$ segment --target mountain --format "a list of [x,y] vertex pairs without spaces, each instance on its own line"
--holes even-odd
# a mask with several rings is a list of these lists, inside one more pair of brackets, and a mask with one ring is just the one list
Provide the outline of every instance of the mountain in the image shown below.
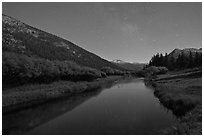
[[121,60],[115,59],[116,60],[112,60],[111,62],[116,63],[126,63],[126,62]]
[[141,63],[131,63],[116,59],[116,60],[111,61],[118,66],[125,69],[125,70],[138,71],[143,69],[143,67],[147,64]]
[[168,58],[169,60],[172,56],[174,59],[177,59],[180,54],[181,56],[182,52],[184,56],[189,56],[190,52],[191,52],[193,57],[195,57],[196,53],[201,54],[202,54],[202,48],[198,49],[194,48],[187,48],[183,49],[182,50],[180,49],[175,49],[170,53],[168,54]]
[[18,20],[13,18],[6,15],[2,15],[2,51],[5,52],[12,52],[26,55],[30,57],[37,57],[50,60],[68,61],[72,61],[75,62],[80,65],[98,69],[100,69],[105,66],[110,67],[116,69],[122,70],[124,69],[120,67],[84,49],[80,47],[69,41],[54,35],[38,29],[24,23]]
[[152,57],[150,61],[148,66],[164,66],[168,68],[169,70],[182,69],[198,67],[202,67],[202,48],[198,49],[194,48],[186,48],[184,49],[174,49],[171,53],[163,55],[158,53]]

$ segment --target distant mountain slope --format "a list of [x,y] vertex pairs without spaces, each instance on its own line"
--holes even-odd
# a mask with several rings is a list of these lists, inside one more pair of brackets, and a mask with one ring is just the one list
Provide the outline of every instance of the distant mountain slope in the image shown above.
[[149,66],[164,66],[168,68],[169,70],[182,69],[198,67],[202,67],[202,48],[197,49],[195,48],[186,48],[184,49],[175,49],[171,52],[168,54],[163,55],[158,53],[152,57],[150,61],[149,62]]
[[47,59],[50,60],[64,60],[73,61],[80,65],[86,66],[98,69],[100,69],[105,66],[111,67],[113,68],[123,70],[120,67],[98,56],[79,47],[71,42],[51,34],[30,26],[24,23],[6,15],[2,15],[2,52],[6,51],[13,52],[21,54],[25,54],[29,56],[34,56]]
[[116,59],[117,60],[113,60],[110,62],[117,63],[128,63],[122,60]]
[[141,63],[131,63],[120,60],[113,60],[112,62],[120,67],[124,68],[125,70],[138,71],[143,69],[143,67],[147,64]]
[[182,49],[175,49],[170,53],[168,54],[168,58],[169,60],[172,56],[174,59],[177,59],[180,53],[181,55],[183,53],[184,56],[189,56],[190,52],[191,52],[193,57],[195,57],[197,51],[198,54],[202,54],[202,48],[198,49],[194,48],[186,48],[184,49],[180,50]]

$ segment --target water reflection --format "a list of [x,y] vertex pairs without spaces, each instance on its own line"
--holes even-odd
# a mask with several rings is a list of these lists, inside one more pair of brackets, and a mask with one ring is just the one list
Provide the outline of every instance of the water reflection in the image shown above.
[[18,110],[14,112],[10,112],[2,115],[2,123],[3,134],[21,134],[29,130],[46,122],[65,113],[66,112],[72,111],[72,110],[91,98],[96,96],[100,94],[103,89],[112,87],[112,86],[116,84],[116,82],[111,82],[94,91],[89,91],[84,93],[72,95],[73,96],[58,99],[53,101],[47,102],[40,105],[35,106],[21,110]]
[[75,95],[71,97],[62,99],[31,108],[23,110],[13,113],[3,115],[3,134],[65,134],[127,134],[154,134],[162,128],[164,128],[170,125],[174,122],[174,117],[171,112],[167,112],[160,104],[158,99],[154,97],[153,90],[150,88],[145,86],[144,81],[140,79],[130,79],[126,79],[120,80],[115,83],[110,83],[103,88],[95,91]]

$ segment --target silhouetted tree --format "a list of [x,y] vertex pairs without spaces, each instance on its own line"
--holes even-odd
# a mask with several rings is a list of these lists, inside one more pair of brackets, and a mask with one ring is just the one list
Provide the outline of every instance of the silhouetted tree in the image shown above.
[[194,53],[193,54],[191,50],[189,53],[189,55],[184,55],[184,52],[180,53],[177,58],[176,60],[175,57],[171,56],[169,57],[167,53],[166,52],[164,57],[163,54],[156,53],[158,54],[154,55],[153,56],[149,62],[149,65],[147,66],[164,66],[168,68],[169,70],[178,69],[182,69],[189,68],[198,67],[202,66],[202,53],[197,53],[199,52]]
[[167,67],[168,61],[168,55],[169,54],[165,53],[164,60],[164,66]]
[[163,63],[164,59],[162,54],[160,54],[159,58],[159,62],[158,66],[164,66],[164,61]]
[[194,63],[193,63],[195,67],[202,66],[202,54],[199,54],[197,51],[195,55]]
[[189,61],[188,68],[192,68],[194,63],[193,64],[194,60],[192,54],[192,52],[190,50],[189,57]]

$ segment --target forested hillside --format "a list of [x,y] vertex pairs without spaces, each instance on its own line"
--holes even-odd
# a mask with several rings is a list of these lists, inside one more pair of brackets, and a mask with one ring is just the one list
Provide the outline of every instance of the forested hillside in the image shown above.
[[152,57],[149,63],[149,66],[164,66],[171,70],[180,69],[190,68],[197,67],[201,67],[202,65],[202,49],[186,48],[188,49],[179,50],[181,49],[176,49],[174,50],[169,54],[166,53],[165,55],[157,53],[157,54]]

